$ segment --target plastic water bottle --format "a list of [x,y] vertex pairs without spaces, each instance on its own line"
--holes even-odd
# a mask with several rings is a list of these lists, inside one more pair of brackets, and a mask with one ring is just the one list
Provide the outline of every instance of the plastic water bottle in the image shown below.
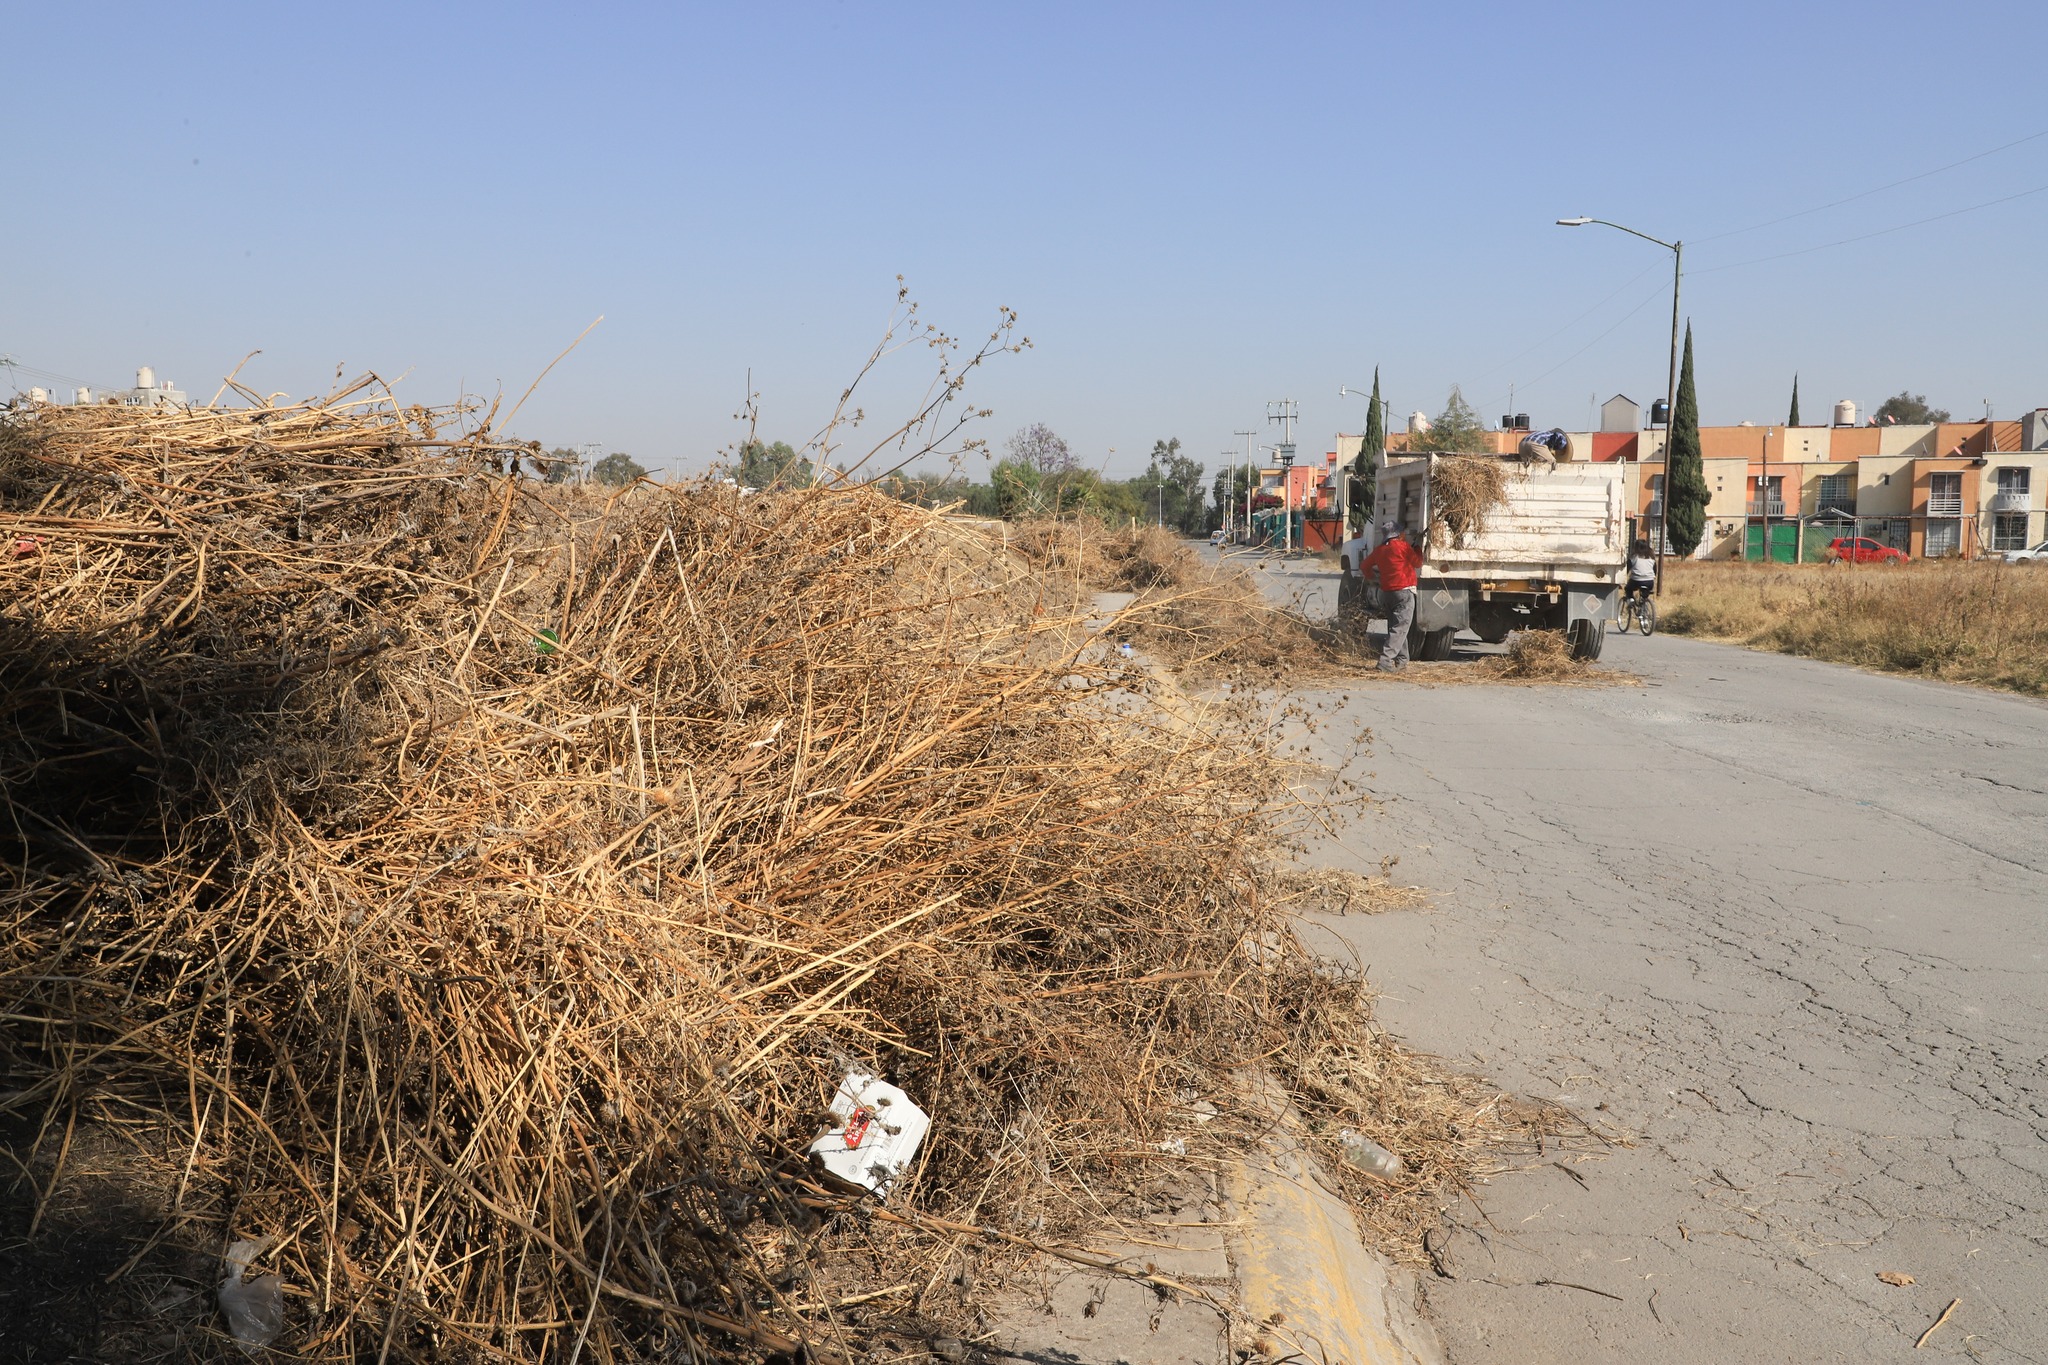
[[1381,1179],[1392,1180],[1405,1174],[1405,1167],[1400,1158],[1375,1142],[1347,1127],[1340,1130],[1339,1139],[1346,1162],[1362,1172]]

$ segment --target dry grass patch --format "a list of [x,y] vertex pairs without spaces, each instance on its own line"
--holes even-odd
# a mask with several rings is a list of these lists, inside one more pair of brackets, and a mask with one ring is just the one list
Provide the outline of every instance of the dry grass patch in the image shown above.
[[1390,879],[1391,860],[1378,876],[1337,868],[1288,868],[1276,872],[1268,882],[1275,901],[1297,912],[1335,914],[1373,914],[1419,906],[1426,900],[1421,887],[1397,884]]
[[1736,563],[1672,563],[1669,567],[1659,626],[1669,631],[1887,671],[1996,687],[2034,695],[2048,694],[2048,569],[1987,561],[1845,566],[1791,566]]
[[[1395,1238],[1525,1131],[1479,1083],[1448,1079],[1374,1029],[1369,992],[1306,952],[1265,882],[1290,802],[1276,721],[1249,698],[1135,697],[1052,590],[986,535],[864,489],[740,495],[717,485],[563,494],[497,472],[510,451],[460,413],[401,409],[356,396],[190,414],[44,407],[0,421],[0,534],[28,550],[0,560],[0,1113],[18,1167],[1,1275],[78,1205],[82,1135],[116,1133],[168,1178],[117,1181],[134,1203],[91,1312],[225,1359],[211,1293],[224,1247],[247,1236],[286,1286],[284,1349],[304,1360],[837,1359],[900,1355],[938,1320],[969,1320],[942,1269],[959,1257],[1083,1237],[1156,1175],[1182,1095],[1229,1097],[1245,1067],[1267,1065],[1315,1122],[1364,1130],[1414,1163],[1385,1231]],[[885,1205],[819,1186],[803,1152],[849,1068],[884,1075],[932,1112],[932,1135]],[[1280,614],[1137,538],[1098,557],[1147,593],[1140,618],[1198,663],[1293,656],[1236,653]],[[152,1247],[174,1252],[175,1298],[132,1279]],[[1185,1134],[1191,1157],[1222,1156],[1232,1124]],[[1207,594],[1244,615],[1192,615]]]

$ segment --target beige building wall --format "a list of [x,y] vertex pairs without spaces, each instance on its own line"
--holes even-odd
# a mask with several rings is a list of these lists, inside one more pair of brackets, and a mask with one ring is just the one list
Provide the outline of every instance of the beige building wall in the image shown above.
[[1998,503],[1998,470],[2005,468],[2023,468],[2029,471],[2029,484],[2024,510],[2027,518],[2024,545],[2030,548],[2048,538],[2048,451],[1992,451],[1985,454],[1987,465],[1982,471],[1980,498],[1980,543],[1988,550],[1992,544],[1995,515],[2022,510],[2002,508]]
[[1860,517],[1908,515],[1912,511],[1913,488],[1913,456],[1873,456],[1857,461],[1857,512]]
[[1702,553],[1709,558],[1740,558],[1742,551],[1746,509],[1748,460],[1742,458],[1703,459],[1703,472],[1710,494],[1705,535],[1702,541]]
[[1856,511],[1856,498],[1862,493],[1856,482],[1860,462],[1816,463],[1800,467],[1799,509],[1802,516],[1815,516],[1821,512],[1820,495],[1821,480],[1825,477],[1846,475],[1851,479],[1851,496],[1842,510]]
[[1771,452],[1773,459],[1791,463],[1826,462],[1830,460],[1832,429],[1825,427],[1798,427],[1784,429],[1781,441],[1773,442],[1779,448]]
[[1941,453],[1933,449],[1938,428],[1933,425],[1899,425],[1878,428],[1879,454],[1885,456],[1931,457]]

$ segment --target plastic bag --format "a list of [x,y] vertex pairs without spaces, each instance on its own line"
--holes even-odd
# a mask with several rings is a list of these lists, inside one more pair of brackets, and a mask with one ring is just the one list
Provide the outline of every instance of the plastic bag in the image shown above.
[[252,1354],[275,1341],[282,1332],[284,1319],[281,1278],[275,1274],[268,1273],[249,1278],[247,1274],[250,1263],[270,1245],[270,1238],[259,1240],[238,1240],[228,1250],[225,1258],[229,1273],[218,1288],[217,1297],[231,1333],[244,1351]]

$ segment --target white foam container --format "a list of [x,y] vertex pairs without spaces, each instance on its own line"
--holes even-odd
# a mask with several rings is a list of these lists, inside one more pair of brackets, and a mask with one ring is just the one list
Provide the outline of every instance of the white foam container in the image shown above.
[[930,1128],[930,1117],[901,1090],[869,1074],[856,1072],[844,1077],[830,1106],[835,1122],[810,1145],[809,1155],[822,1172],[832,1180],[886,1197],[892,1184],[910,1165]]

